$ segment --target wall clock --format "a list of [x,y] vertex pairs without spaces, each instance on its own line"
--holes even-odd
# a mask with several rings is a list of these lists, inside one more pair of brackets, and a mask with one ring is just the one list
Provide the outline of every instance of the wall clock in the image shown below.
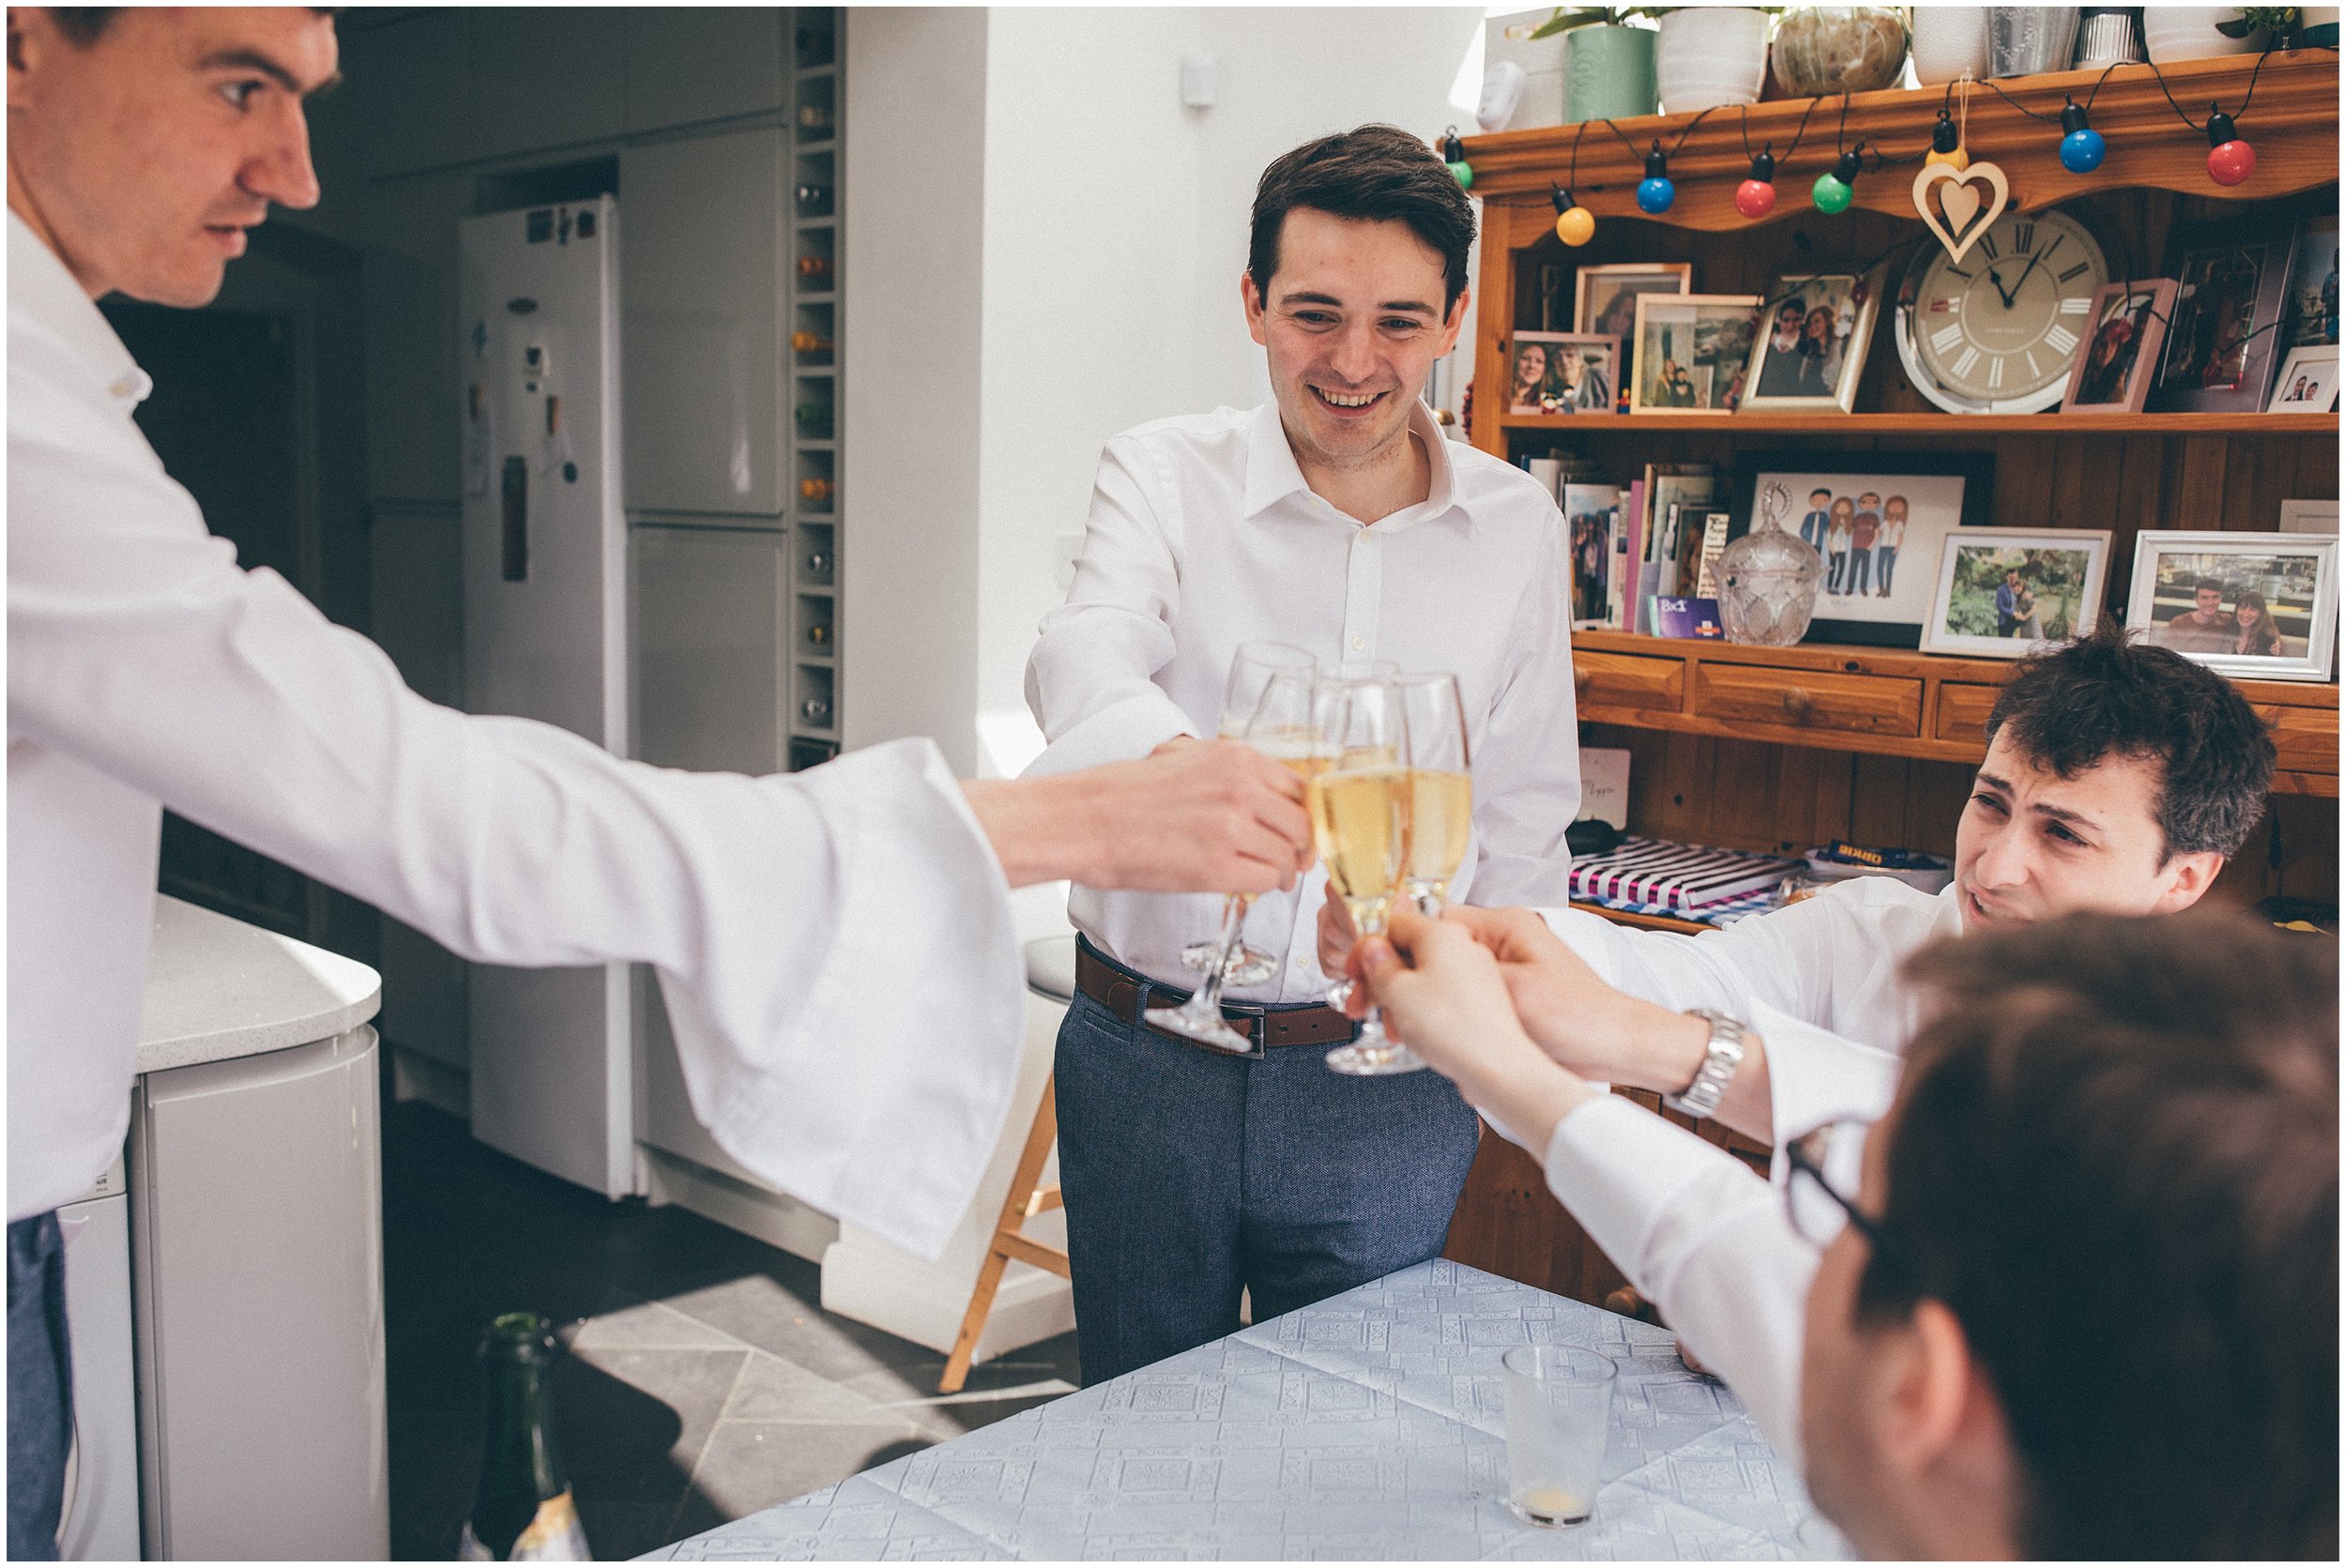
[[2110,278],[2104,249],[2079,216],[2054,208],[2027,214],[2004,213],[1957,262],[1938,244],[1925,244],[1902,281],[1893,331],[1910,381],[1933,403],[1952,413],[2017,414],[2040,412],[2060,403],[2086,329],[2092,297]]

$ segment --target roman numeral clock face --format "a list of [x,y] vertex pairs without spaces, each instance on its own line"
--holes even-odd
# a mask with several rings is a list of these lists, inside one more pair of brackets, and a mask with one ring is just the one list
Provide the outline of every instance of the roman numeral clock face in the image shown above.
[[1912,381],[1931,402],[1952,412],[2037,412],[2061,401],[2086,327],[2092,296],[2110,278],[2102,248],[2079,221],[2056,210],[2001,218],[1957,263],[1932,241],[1909,272],[1912,304],[1901,304],[1898,345]]

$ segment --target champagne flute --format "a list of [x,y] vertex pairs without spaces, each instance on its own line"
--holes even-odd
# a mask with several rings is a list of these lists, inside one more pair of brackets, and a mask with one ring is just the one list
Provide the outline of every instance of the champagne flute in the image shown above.
[[[1317,667],[1306,654],[1300,665],[1285,656],[1299,652],[1276,644],[1249,644],[1242,647],[1230,679],[1229,701],[1248,700],[1251,706],[1235,726],[1226,708],[1221,733],[1243,738],[1308,779],[1321,763],[1316,723]],[[1232,961],[1250,894],[1226,897],[1222,932],[1205,965],[1205,980],[1183,1004],[1147,1010],[1146,1024],[1210,1047],[1245,1056],[1255,1051],[1252,1040],[1229,1027],[1223,1015],[1221,998],[1226,982],[1237,967]]]
[[[1223,738],[1244,738],[1247,726],[1268,685],[1275,676],[1300,674],[1307,677],[1316,673],[1317,662],[1307,651],[1271,640],[1251,640],[1239,646],[1228,676],[1216,737]],[[1236,894],[1226,898],[1223,931],[1211,939],[1187,944],[1181,957],[1185,967],[1202,973],[1219,958],[1222,981],[1250,985],[1271,978],[1277,970],[1279,959],[1231,938],[1233,909],[1240,929],[1254,899],[1252,894]]]
[[1409,674],[1397,678],[1409,746],[1410,784],[1410,851],[1402,889],[1426,917],[1440,915],[1451,882],[1463,863],[1471,830],[1472,802],[1469,748],[1462,700],[1455,674]]
[[[1389,677],[1332,683],[1327,689],[1324,736],[1331,761],[1310,784],[1310,804],[1318,850],[1331,882],[1363,936],[1380,934],[1409,862],[1410,756],[1400,686]],[[1411,1070],[1425,1065],[1386,1032],[1380,1008],[1372,1004],[1352,1043],[1331,1050],[1324,1058],[1333,1070],[1351,1074],[1373,1075]]]

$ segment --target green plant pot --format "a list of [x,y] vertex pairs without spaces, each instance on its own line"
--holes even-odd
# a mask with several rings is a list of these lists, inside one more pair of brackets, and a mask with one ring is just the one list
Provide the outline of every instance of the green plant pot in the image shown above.
[[1565,62],[1564,117],[1566,124],[1603,118],[1625,118],[1656,114],[1658,102],[1655,64],[1657,33],[1650,29],[1598,23],[1571,31]]

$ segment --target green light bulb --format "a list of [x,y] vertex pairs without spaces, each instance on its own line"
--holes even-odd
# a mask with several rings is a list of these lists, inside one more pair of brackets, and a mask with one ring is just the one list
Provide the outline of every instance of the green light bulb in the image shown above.
[[1852,201],[1853,191],[1850,185],[1829,172],[1819,176],[1812,189],[1812,199],[1817,209],[1829,214],[1837,214],[1846,210]]

